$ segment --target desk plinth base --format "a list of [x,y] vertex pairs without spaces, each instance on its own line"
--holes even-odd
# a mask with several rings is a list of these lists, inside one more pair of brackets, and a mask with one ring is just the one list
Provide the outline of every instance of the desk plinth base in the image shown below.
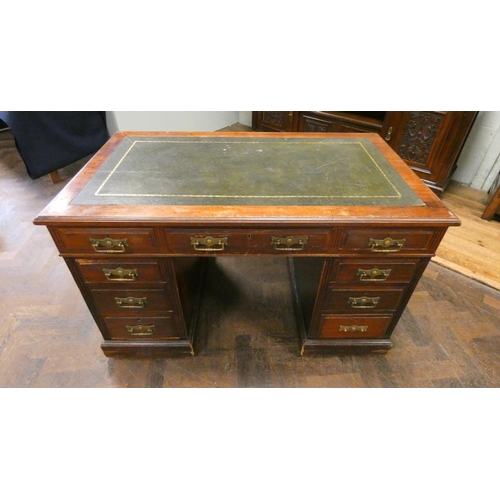
[[[163,358],[186,357],[194,356],[194,351],[190,342],[186,341],[175,344],[164,342],[146,342],[142,343],[118,341],[105,341],[101,346],[103,353],[108,357],[139,358]],[[391,341],[387,339],[374,340],[340,339],[338,340],[324,340],[318,341],[312,340],[308,340],[303,343],[300,352],[302,356],[326,355],[337,354],[363,354],[367,353],[378,354],[386,354],[391,349],[392,345]]]
[[149,358],[185,357],[194,355],[193,346],[189,340],[175,342],[169,341],[162,342],[158,341],[143,342],[129,341],[105,341],[101,346],[102,350],[107,357]]
[[392,342],[388,339],[340,339],[316,340],[308,339],[303,342],[301,350],[301,356],[328,354],[361,354],[365,353],[382,354],[386,354],[392,348]]
[[[186,341],[175,344],[164,342],[144,342],[144,343],[120,341],[105,341],[101,346],[103,353],[108,357],[133,358],[163,358],[186,357],[194,356],[194,351],[190,342]],[[318,341],[312,340],[308,340],[303,343],[300,352],[302,356],[356,354],[372,353],[373,354],[386,354],[391,349],[392,345],[391,341],[387,339],[372,340],[342,339],[337,340],[324,340]]]

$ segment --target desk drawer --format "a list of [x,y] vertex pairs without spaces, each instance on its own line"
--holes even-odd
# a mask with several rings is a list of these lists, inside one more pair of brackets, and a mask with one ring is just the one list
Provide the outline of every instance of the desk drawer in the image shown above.
[[111,228],[63,228],[57,230],[58,239],[60,242],[60,251],[63,253],[71,252],[88,253],[95,255],[133,254],[158,252],[160,248],[152,228],[123,229]]
[[379,338],[384,336],[391,321],[393,316],[360,316],[360,317],[348,315],[327,315],[322,315],[319,332],[319,338],[328,339],[355,338]]
[[292,229],[286,229],[267,231],[256,231],[250,234],[248,241],[249,251],[254,254],[262,253],[267,254],[282,254],[287,255],[302,254],[324,254],[328,252],[330,230],[313,230],[300,228]]
[[275,230],[261,230],[257,229],[237,230],[226,230],[214,228],[201,232],[191,230],[167,231],[167,239],[169,248],[172,253],[200,255],[235,254],[277,254],[290,255],[295,253],[314,254],[327,253],[330,231],[326,230],[289,229]]
[[379,283],[409,283],[412,279],[416,271],[419,260],[415,259],[410,260],[378,259],[360,259],[356,260],[350,259],[340,259],[336,261],[330,274],[330,281],[333,283],[363,284],[369,286],[375,286]]
[[395,311],[402,299],[405,289],[404,287],[392,288],[384,288],[378,289],[368,288],[345,289],[341,290],[329,287],[326,292],[322,310],[334,311],[340,313],[363,314],[367,314],[380,312]]
[[92,288],[91,292],[98,311],[103,316],[113,317],[118,315],[123,316],[135,316],[144,314],[149,315],[154,313],[158,314],[162,314],[166,311],[172,312],[173,308],[166,295],[163,289],[146,289],[142,288],[132,289],[116,289],[112,290],[106,289],[98,289]]
[[435,250],[434,237],[435,233],[433,230],[398,228],[362,228],[356,229],[345,230],[340,239],[340,249],[358,253],[363,253],[382,256],[383,255],[399,254],[419,252],[431,253]]
[[129,261],[108,260],[96,261],[92,260],[76,259],[76,262],[85,282],[90,283],[117,283],[127,285],[127,283],[155,283],[164,281],[158,261],[143,261],[139,262]]
[[120,318],[104,318],[109,334],[111,340],[132,340],[137,341],[146,340],[175,340],[180,338],[179,333],[176,329],[175,324],[172,317],[165,315],[161,317],[142,317]]
[[175,254],[188,255],[211,256],[216,256],[220,254],[244,254],[248,252],[248,239],[250,234],[246,231],[234,231],[214,228],[203,231],[192,230],[166,231],[167,235],[168,246],[171,252]]

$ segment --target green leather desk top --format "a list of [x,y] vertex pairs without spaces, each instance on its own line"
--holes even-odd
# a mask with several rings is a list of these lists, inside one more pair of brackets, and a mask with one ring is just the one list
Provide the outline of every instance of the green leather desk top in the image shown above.
[[127,136],[70,204],[77,205],[185,205],[294,206],[424,206],[422,202],[368,138],[323,138],[183,137]]

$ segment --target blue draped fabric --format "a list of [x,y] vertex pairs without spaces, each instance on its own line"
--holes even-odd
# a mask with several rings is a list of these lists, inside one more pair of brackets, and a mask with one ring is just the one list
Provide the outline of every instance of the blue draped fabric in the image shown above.
[[45,111],[41,112],[23,111],[1,111],[0,117],[9,127],[15,139],[17,149],[26,166],[28,174],[32,179],[36,179],[68,165],[98,151],[109,138],[106,123],[105,112],[93,111]]

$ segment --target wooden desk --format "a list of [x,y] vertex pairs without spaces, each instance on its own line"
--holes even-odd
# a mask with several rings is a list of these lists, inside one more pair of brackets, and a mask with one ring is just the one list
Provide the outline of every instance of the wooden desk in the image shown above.
[[42,212],[33,223],[47,226],[70,270],[104,338],[102,349],[107,356],[163,356],[193,354],[193,335],[202,283],[203,265],[207,258],[251,255],[288,257],[301,332],[297,353],[353,351],[387,352],[391,347],[390,336],[417,283],[448,227],[460,222],[377,134],[187,133],[158,133],[118,132]]

